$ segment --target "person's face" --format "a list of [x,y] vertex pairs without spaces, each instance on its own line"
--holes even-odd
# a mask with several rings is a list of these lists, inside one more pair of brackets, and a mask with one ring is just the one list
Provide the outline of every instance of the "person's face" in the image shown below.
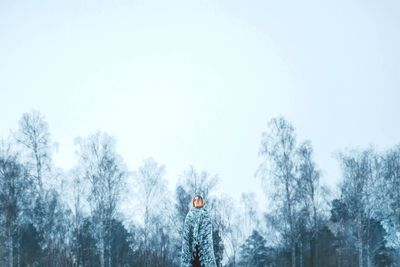
[[203,205],[203,200],[201,198],[197,197],[195,197],[194,201],[194,205],[197,209],[197,207],[202,207]]

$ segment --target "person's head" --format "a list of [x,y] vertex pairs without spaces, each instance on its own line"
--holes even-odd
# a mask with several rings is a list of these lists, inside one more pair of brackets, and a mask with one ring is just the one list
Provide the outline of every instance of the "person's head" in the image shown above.
[[193,198],[192,203],[192,207],[199,208],[203,208],[205,206],[205,202],[201,196],[199,195],[197,195]]

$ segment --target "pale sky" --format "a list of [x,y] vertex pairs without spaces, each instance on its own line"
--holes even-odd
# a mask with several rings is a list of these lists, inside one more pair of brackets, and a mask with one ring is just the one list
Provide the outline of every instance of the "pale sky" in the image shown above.
[[299,140],[311,139],[315,152],[315,159],[323,174],[323,181],[333,188],[340,179],[340,172],[334,153],[350,147],[366,147],[373,143],[381,150],[400,143],[400,6],[399,1],[262,1],[203,0],[161,1],[70,1],[1,1],[0,6],[0,137],[6,138],[23,113],[37,108],[48,121],[53,140],[60,144],[55,157],[56,165],[66,170],[76,165],[74,139],[101,130],[117,138],[118,150],[131,170],[136,169],[143,159],[150,157],[165,165],[171,189],[175,186],[178,176],[190,166],[221,176],[220,191],[238,199],[242,192],[255,192],[261,197],[260,182],[253,177],[261,160],[258,155],[262,131],[267,130],[267,121],[281,114],[294,124]]

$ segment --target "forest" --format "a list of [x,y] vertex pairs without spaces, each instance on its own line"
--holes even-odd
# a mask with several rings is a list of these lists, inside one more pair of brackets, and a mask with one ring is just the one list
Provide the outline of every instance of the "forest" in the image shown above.
[[[2,136],[0,147],[0,266],[9,267],[32,266],[101,266],[180,267],[181,240],[182,228],[195,193],[201,194],[206,200],[206,207],[212,218],[214,251],[218,267],[273,267],[345,267],[400,266],[400,145],[382,151],[372,147],[343,149],[331,160],[337,160],[341,169],[341,179],[336,188],[328,188],[322,184],[322,171],[318,166],[310,140],[297,140],[295,126],[281,116],[267,120],[259,141],[259,166],[254,172],[268,200],[268,210],[261,210],[255,193],[243,192],[239,204],[229,196],[214,193],[221,177],[190,165],[183,171],[172,193],[167,185],[166,166],[152,158],[145,159],[135,169],[127,165],[117,150],[117,139],[100,130],[88,136],[75,138],[76,166],[67,171],[56,166],[53,159],[57,146],[44,115],[37,111],[30,111],[21,116],[17,128],[11,130],[9,136]],[[125,215],[128,202],[132,208],[133,219]]]

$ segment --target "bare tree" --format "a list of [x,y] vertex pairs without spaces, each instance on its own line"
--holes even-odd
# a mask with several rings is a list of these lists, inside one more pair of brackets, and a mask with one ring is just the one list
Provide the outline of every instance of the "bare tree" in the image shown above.
[[182,185],[178,185],[176,189],[175,196],[176,194],[176,201],[175,206],[178,217],[179,224],[179,228],[183,227],[183,223],[188,212],[189,212],[191,200],[192,200],[192,195],[187,192],[186,191],[183,187]]
[[82,256],[82,251],[83,235],[82,230],[84,219],[84,214],[85,206],[87,206],[87,192],[86,188],[88,188],[89,182],[84,176],[81,169],[78,167],[73,169],[70,173],[71,181],[69,193],[71,194],[72,212],[72,241],[71,239],[72,252],[74,256],[73,260],[76,266],[81,266]]
[[85,139],[78,138],[76,142],[79,146],[78,153],[84,177],[90,184],[90,194],[88,198],[95,227],[95,233],[98,243],[98,248],[100,255],[100,262],[102,267],[107,266],[111,266],[111,232],[112,222],[117,214],[121,193],[125,185],[125,180],[127,175],[124,164],[120,155],[116,152],[115,139],[104,133],[98,132]]
[[25,155],[26,160],[26,164],[31,175],[34,179],[37,187],[38,196],[41,198],[44,192],[43,183],[44,175],[50,171],[51,167],[51,157],[55,144],[51,142],[50,133],[48,129],[48,125],[43,116],[37,111],[33,111],[30,113],[24,113],[19,122],[19,130],[14,135],[17,143],[21,145],[23,149],[22,154]]
[[167,260],[167,251],[169,244],[169,236],[166,231],[172,220],[172,209],[169,204],[170,202],[170,198],[166,180],[165,177],[165,165],[160,165],[152,158],[148,159],[144,160],[142,164],[134,174],[138,191],[140,208],[143,212],[144,223],[143,232],[143,246],[142,253],[144,253],[143,258],[143,266],[156,266],[157,259],[164,259],[164,262],[157,262],[158,266],[165,266]]
[[244,239],[243,228],[244,216],[243,216],[231,197],[225,195],[220,198],[216,198],[216,214],[215,223],[221,234],[225,249],[224,250],[224,254],[228,259],[229,266],[236,266],[237,262],[239,248],[241,243]]
[[[53,213],[62,206],[57,195],[56,200],[58,201],[54,202],[54,196],[60,193],[52,194],[55,192],[50,185],[56,177],[52,163],[52,154],[56,144],[52,142],[47,123],[39,111],[33,111],[29,113],[24,113],[22,117],[19,121],[19,129],[12,134],[20,148],[21,157],[32,181],[32,189],[35,193],[34,200],[30,202],[32,212],[31,215],[31,221],[38,232],[40,237],[40,242],[41,248],[48,254],[43,258],[48,259],[54,259],[62,255],[54,255],[56,244],[54,238],[59,232],[53,232],[62,225],[54,225],[62,222],[54,218]],[[64,242],[64,239],[57,239],[57,242]]]
[[[18,252],[19,250],[19,231],[24,215],[24,206],[27,206],[28,199],[27,195],[30,181],[29,181],[27,173],[23,165],[18,160],[17,155],[10,151],[10,147],[0,143],[0,221],[0,237],[2,234],[5,238],[5,250],[7,254],[5,262],[0,261],[0,265],[10,266],[11,267],[20,265]],[[1,243],[0,248],[4,245]]]
[[218,227],[221,231],[225,249],[224,253],[228,260],[229,266],[236,266],[238,262],[238,254],[240,247],[248,236],[255,230],[259,228],[260,224],[258,216],[258,206],[255,194],[253,193],[243,193],[240,200],[240,204],[236,205],[232,198],[228,196],[222,196],[221,198],[217,198],[216,202],[217,220],[216,220]]
[[371,196],[374,198],[374,203],[379,203],[379,209],[376,209],[375,218],[384,224],[387,232],[386,238],[389,247],[396,249],[398,258],[400,258],[400,237],[398,233],[400,233],[400,155],[400,147],[399,145],[383,153],[380,158],[380,170],[379,181],[376,185],[375,193]]
[[341,188],[342,197],[349,209],[350,216],[355,220],[354,228],[358,257],[358,266],[362,267],[365,266],[371,267],[372,263],[373,252],[368,244],[371,237],[370,228],[371,219],[375,217],[376,210],[379,208],[381,202],[374,197],[376,186],[379,180],[379,159],[373,150],[369,149],[361,152],[355,151],[351,151],[340,155],[344,179]]
[[244,214],[244,224],[241,226],[244,228],[245,236],[248,237],[253,231],[254,230],[259,230],[260,222],[258,215],[258,205],[256,197],[257,196],[253,193],[242,193],[241,198],[241,202]]
[[[297,151],[297,156],[298,160],[297,164],[299,196],[303,203],[303,207],[306,217],[306,227],[311,230],[310,247],[310,260],[311,266],[318,266],[318,250],[317,252],[318,243],[319,221],[318,223],[319,209],[325,206],[322,202],[325,198],[321,195],[328,191],[320,185],[320,172],[316,167],[316,165],[313,159],[313,150],[310,142],[306,141],[300,145]],[[301,239],[300,242],[304,242]]]
[[182,183],[187,192],[193,196],[196,194],[200,194],[203,198],[207,199],[213,189],[215,189],[219,181],[218,175],[212,175],[205,171],[198,172],[193,166],[190,166],[188,170],[184,171],[181,177]]
[[264,162],[260,166],[256,174],[260,176],[265,186],[271,185],[274,189],[272,193],[268,187],[264,187],[265,191],[270,194],[272,201],[275,205],[276,218],[281,218],[280,226],[283,232],[283,236],[287,237],[289,246],[291,250],[291,266],[295,267],[296,263],[296,240],[297,236],[295,224],[296,220],[296,208],[299,202],[297,198],[297,187],[295,153],[296,153],[296,140],[293,126],[283,118],[279,117],[271,120],[268,125],[269,127],[269,132],[263,132],[262,137],[261,146],[259,154],[264,158]]

